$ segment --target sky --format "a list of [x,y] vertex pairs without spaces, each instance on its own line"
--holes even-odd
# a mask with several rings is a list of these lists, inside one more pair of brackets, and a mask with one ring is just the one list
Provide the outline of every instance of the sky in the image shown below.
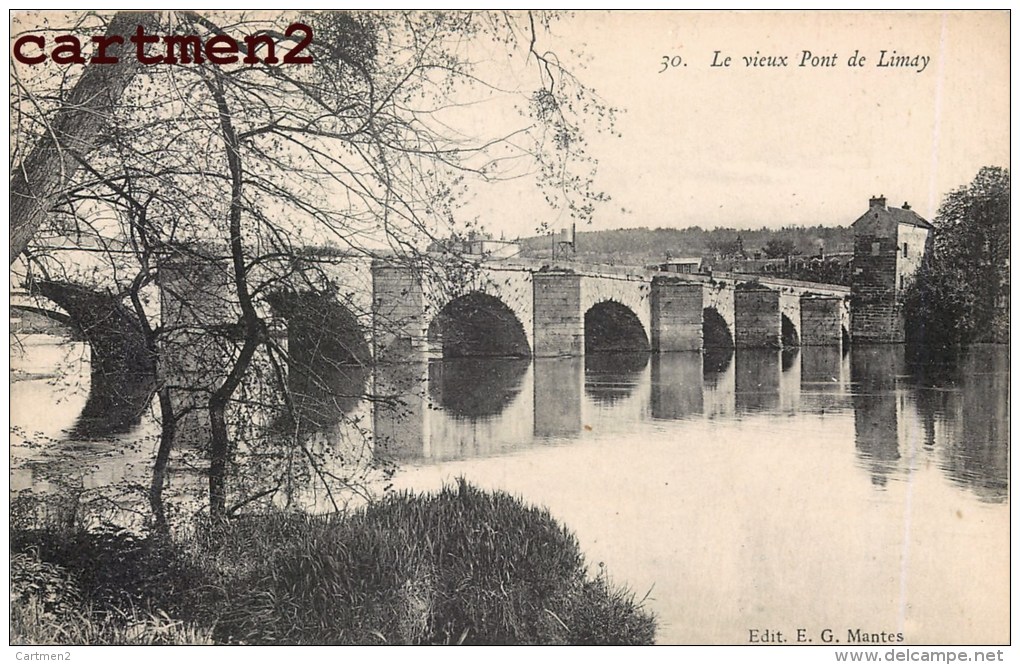
[[[588,61],[573,70],[610,104],[624,109],[616,127],[623,137],[595,136],[590,151],[600,160],[598,185],[612,196],[612,202],[599,208],[588,230],[628,227],[777,227],[785,225],[849,225],[867,208],[869,197],[884,194],[891,206],[906,203],[930,220],[945,194],[970,182],[983,165],[1009,166],[1009,16],[1007,12],[613,12],[581,12],[554,25],[544,44],[569,65],[571,51],[583,49]],[[570,223],[566,216],[544,208],[536,194],[520,182],[509,207],[505,191],[479,189],[472,204],[489,230],[509,236],[532,234],[538,219],[560,227]],[[742,56],[787,57],[786,67],[746,67]],[[908,67],[881,66],[894,56],[907,56]],[[819,66],[800,66],[807,50]],[[848,66],[854,54],[865,57],[863,66]],[[730,56],[730,66],[712,66]]]
[[[537,46],[552,53],[606,102],[620,109],[615,135],[591,134],[589,151],[600,163],[595,187],[610,194],[611,201],[596,208],[592,224],[579,226],[579,231],[634,227],[778,227],[786,225],[848,225],[866,209],[869,197],[884,194],[892,206],[909,202],[918,213],[931,220],[945,194],[970,182],[983,165],[1009,166],[1009,12],[900,11],[803,12],[579,11],[555,21]],[[530,177],[507,183],[475,186],[462,217],[475,217],[496,237],[530,236],[543,224],[557,230],[571,223],[565,211],[549,209]],[[520,103],[520,95],[471,106],[457,131],[482,136],[503,134],[508,99]],[[471,51],[469,58],[492,62],[491,73],[506,65],[506,51],[490,44],[487,51]],[[744,57],[787,58],[785,67],[745,66]],[[907,58],[908,67],[881,67],[893,55]],[[865,58],[863,66],[849,66],[854,55]]]

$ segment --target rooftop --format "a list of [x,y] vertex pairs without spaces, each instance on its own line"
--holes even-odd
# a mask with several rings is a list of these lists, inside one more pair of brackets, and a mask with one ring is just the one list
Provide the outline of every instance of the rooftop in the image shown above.
[[871,198],[869,202],[869,210],[855,221],[854,225],[869,218],[881,220],[890,220],[898,224],[904,224],[931,230],[934,226],[911,209],[908,203],[904,203],[902,208],[898,208],[887,206],[885,196]]

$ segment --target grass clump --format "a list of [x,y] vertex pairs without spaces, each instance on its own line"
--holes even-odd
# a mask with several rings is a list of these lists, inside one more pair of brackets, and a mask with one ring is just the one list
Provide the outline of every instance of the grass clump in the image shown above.
[[452,644],[641,644],[653,641],[656,621],[627,592],[613,589],[604,578],[586,579],[585,562],[575,537],[544,510],[528,506],[504,492],[485,492],[463,482],[432,495],[395,494],[346,518],[295,517],[275,522],[273,537],[267,538],[264,522],[235,529],[231,547],[249,550],[254,566],[226,589],[225,612],[216,626],[216,639],[227,642],[309,644],[359,643]]
[[191,554],[178,543],[165,536],[155,535],[146,536],[110,526],[103,526],[94,529],[78,528],[59,529],[45,528],[14,531],[11,535],[12,550],[24,561],[26,553],[31,553],[38,559],[41,571],[49,570],[53,565],[69,574],[78,592],[79,600],[99,608],[158,608],[173,614],[190,601],[188,595],[202,584],[203,572],[193,564]]
[[40,560],[38,550],[15,554],[11,558],[10,644],[57,645],[163,645],[212,644],[211,631],[173,619],[162,610],[149,611],[136,607],[123,608],[113,604],[95,605],[81,590],[71,574],[61,566]]

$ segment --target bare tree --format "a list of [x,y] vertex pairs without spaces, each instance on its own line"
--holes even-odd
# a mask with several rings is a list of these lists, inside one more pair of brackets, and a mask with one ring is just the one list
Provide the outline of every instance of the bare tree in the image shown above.
[[[228,479],[237,472],[238,444],[252,444],[241,431],[236,411],[246,404],[294,411],[295,397],[288,391],[291,355],[274,337],[273,295],[301,283],[319,288],[356,289],[358,284],[334,284],[303,246],[327,244],[339,255],[386,259],[417,271],[440,270],[424,252],[431,241],[475,223],[461,217],[461,197],[470,189],[530,172],[551,204],[584,221],[606,197],[594,188],[594,161],[586,152],[584,121],[596,129],[612,129],[612,111],[537,44],[551,18],[527,13],[415,12],[363,13],[340,12],[274,15],[172,13],[163,24],[173,34],[257,39],[261,57],[295,47],[297,40],[284,26],[299,20],[314,30],[310,64],[153,66],[136,73],[115,107],[102,109],[105,140],[85,155],[78,149],[71,153],[81,167],[63,174],[64,193],[47,206],[55,215],[48,232],[68,236],[92,226],[96,209],[115,209],[118,222],[102,232],[128,238],[133,262],[119,281],[119,292],[144,313],[140,291],[157,282],[190,317],[149,326],[145,331],[154,348],[161,348],[160,395],[165,424],[149,498],[157,512],[168,455],[182,410],[206,412],[209,420],[209,509],[218,518],[230,513]],[[514,96],[523,101],[516,122],[484,132],[455,125],[482,93]],[[497,85],[499,63],[466,56],[481,43],[493,54],[519,53],[532,87],[505,90]],[[182,352],[203,370],[201,377],[168,367],[168,347]],[[172,280],[181,271],[196,273],[211,290],[190,293]],[[281,476],[249,496],[271,496],[284,481]],[[324,482],[328,475],[299,444],[297,449]],[[247,391],[260,382],[275,394],[255,398]],[[174,393],[191,397],[174,405]]]
[[48,211],[69,184],[74,181],[80,162],[97,148],[103,136],[103,126],[141,65],[137,59],[126,55],[130,37],[139,27],[150,32],[158,25],[157,14],[150,12],[119,12],[110,20],[105,35],[107,39],[120,37],[120,44],[112,43],[107,50],[109,57],[118,59],[115,64],[89,64],[50,118],[39,114],[34,94],[21,85],[17,67],[12,66],[13,82],[18,91],[14,113],[19,131],[37,133],[38,137],[27,156],[12,166],[10,189],[10,264],[20,256],[44,220]]

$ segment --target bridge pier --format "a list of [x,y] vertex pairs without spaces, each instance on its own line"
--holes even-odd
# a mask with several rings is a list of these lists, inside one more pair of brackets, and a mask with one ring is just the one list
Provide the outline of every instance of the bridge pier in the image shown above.
[[658,420],[676,420],[700,415],[704,412],[705,388],[703,358],[701,352],[678,353],[653,356],[651,360],[651,386],[650,407],[652,418]]
[[699,283],[682,282],[672,278],[655,276],[651,282],[651,347],[654,352],[694,351],[703,349],[703,325],[704,287]]
[[831,296],[805,295],[800,299],[801,317],[801,345],[808,346],[838,345],[842,342],[843,319],[843,299]]
[[424,297],[420,279],[408,267],[388,265],[378,261],[372,263],[373,313],[373,346],[374,356],[377,360],[398,361],[410,359],[417,350],[418,342],[422,335],[424,314]]
[[537,272],[533,274],[534,294],[534,342],[533,355],[537,357],[558,356],[584,356],[584,313],[581,307],[581,275],[567,272]]
[[782,322],[779,292],[765,287],[749,288],[738,287],[734,290],[734,343],[737,348],[782,348]]
[[160,268],[160,315],[164,331],[160,341],[159,358],[159,374],[170,388],[171,399],[175,413],[182,414],[176,425],[176,440],[185,446],[205,447],[212,438],[208,404],[210,394],[226,377],[230,353],[223,341],[232,337],[241,315],[232,288],[230,266],[224,261],[185,258],[169,260]]

